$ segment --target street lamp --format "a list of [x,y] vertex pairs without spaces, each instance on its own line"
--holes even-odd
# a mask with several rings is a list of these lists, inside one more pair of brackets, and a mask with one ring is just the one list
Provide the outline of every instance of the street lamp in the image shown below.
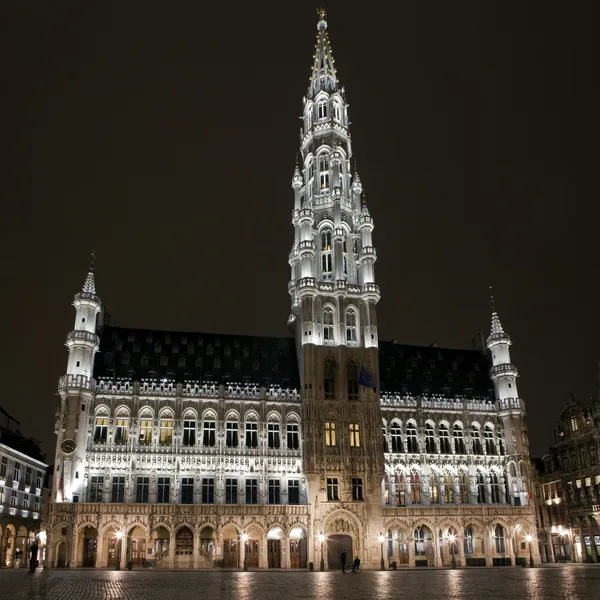
[[534,568],[534,562],[532,554],[532,543],[533,537],[531,534],[527,534],[526,537],[526,541],[528,542],[529,546],[529,562],[530,568]]
[[448,534],[448,539],[450,547],[451,561],[451,567],[452,569],[456,569],[456,560],[454,550],[454,544],[456,540],[456,535],[454,534]]
[[116,532],[117,544],[117,550],[116,555],[117,553],[116,562],[116,570],[120,570],[121,554],[121,541],[123,536],[123,532],[119,530],[119,531]]
[[249,534],[245,533],[241,535],[241,540],[244,545],[244,553],[243,570],[246,571],[248,570],[247,557],[248,550],[247,545],[247,543],[249,539]]
[[320,570],[324,572],[324,561],[323,550],[323,546],[325,539],[325,535],[321,532],[318,537],[318,541],[320,542],[321,555],[320,564]]
[[380,542],[381,548],[381,555],[380,570],[385,570],[385,566],[383,552],[383,545],[385,538],[381,533],[378,537],[378,541]]

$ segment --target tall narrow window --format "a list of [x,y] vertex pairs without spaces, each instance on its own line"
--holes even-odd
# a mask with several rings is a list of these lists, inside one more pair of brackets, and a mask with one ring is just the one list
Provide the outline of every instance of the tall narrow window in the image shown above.
[[5,479],[6,475],[8,462],[8,458],[5,456],[3,456],[1,461],[0,464],[0,478]]
[[347,365],[347,373],[348,395],[348,400],[357,400],[359,395],[359,368],[357,363],[351,360]]
[[325,442],[326,446],[337,446],[336,433],[336,422],[325,422]]
[[487,493],[485,480],[484,476],[481,472],[477,472],[477,487],[478,493],[477,500],[479,504],[483,504],[487,502]]
[[258,479],[246,479],[246,504],[258,504]]
[[203,445],[209,447],[214,447],[216,444],[216,424],[214,420],[205,420],[203,427]]
[[328,501],[335,501],[339,500],[339,485],[337,477],[327,477],[327,497]]
[[140,426],[139,443],[143,445],[148,445],[152,443],[152,419],[146,416],[142,416],[140,419]]
[[196,442],[196,420],[184,420],[183,425],[183,446],[195,446]]
[[104,444],[107,440],[108,426],[109,421],[108,416],[98,416],[95,421],[94,438],[94,443],[100,444]]
[[258,448],[258,428],[257,423],[246,423],[246,448]]
[[403,471],[397,474],[395,489],[396,501],[397,506],[406,506],[405,476]]
[[214,504],[214,478],[202,478],[202,504]]
[[325,278],[330,278],[333,272],[332,263],[332,233],[330,229],[324,229],[321,234],[321,257],[322,273]]
[[280,449],[280,427],[278,423],[268,423],[268,447],[271,449]]
[[439,475],[435,471],[431,471],[430,476],[430,504],[439,504]]
[[226,504],[238,504],[237,479],[233,478],[227,478],[225,486],[225,500]]
[[327,100],[323,98],[318,102],[318,117],[319,119],[323,119],[327,118]]
[[478,427],[473,424],[471,432],[472,437],[473,453],[479,455],[483,454],[483,450],[481,442],[480,433]]
[[115,444],[121,445],[125,445],[128,440],[129,426],[129,419],[126,414],[122,414],[117,416],[116,422],[115,437]]
[[501,525],[498,524],[495,529],[494,532],[496,551],[497,554],[505,554],[506,552],[505,536],[504,529]]
[[419,474],[413,471],[410,476],[411,504],[421,504],[421,487],[420,478]]
[[468,486],[469,482],[467,473],[463,471],[460,471],[458,476],[459,498],[459,503],[465,504],[469,503],[469,495]]
[[463,435],[463,431],[460,425],[456,424],[454,427],[453,431],[454,445],[454,449],[456,454],[465,454],[465,448]]
[[363,501],[363,483],[362,478],[352,478],[352,497],[353,501]]
[[349,309],[346,313],[346,341],[350,344],[356,344],[358,339],[357,328],[357,312],[353,309]]
[[324,393],[325,399],[335,399],[335,378],[336,374],[335,363],[332,359],[326,359],[324,365]]
[[300,504],[300,489],[298,480],[288,480],[288,503],[292,505],[296,505]]
[[416,453],[419,451],[418,448],[417,433],[415,425],[411,423],[408,423],[406,430],[407,452],[412,453]]
[[434,430],[431,424],[427,423],[425,427],[425,432],[426,452],[431,454],[432,453],[436,453],[436,447],[434,434]]
[[486,454],[491,455],[496,454],[496,451],[493,432],[490,426],[486,425],[484,429],[484,435],[486,451]]
[[287,431],[287,445],[288,449],[292,449],[295,450],[299,449],[299,428],[298,424],[294,423],[288,423],[286,427]]
[[475,539],[472,527],[468,525],[464,530],[464,555],[470,555],[474,554]]
[[238,447],[238,422],[226,422],[226,447]]
[[138,503],[148,503],[149,499],[149,477],[137,477],[136,502]]
[[194,481],[192,477],[182,477],[181,496],[181,504],[193,504]]
[[319,158],[319,167],[320,185],[320,189],[324,191],[329,189],[329,154],[321,154]]
[[361,443],[360,436],[360,427],[359,423],[349,423],[349,437],[350,447],[360,447]]
[[339,102],[334,100],[333,105],[333,115],[335,120],[339,122],[341,121],[341,107]]
[[102,502],[103,486],[103,476],[92,476],[91,478],[89,496],[89,502]]
[[160,419],[160,434],[159,443],[163,446],[167,446],[172,444],[173,430],[173,419],[170,417]]
[[499,504],[501,501],[500,486],[498,476],[495,472],[491,471],[490,476],[491,500],[492,503]]
[[323,339],[325,343],[330,343],[334,341],[334,314],[333,309],[329,307],[325,307],[323,311]]
[[32,468],[28,466],[26,467],[25,482],[25,486],[29,486],[31,485],[32,473]]
[[440,424],[439,429],[439,434],[440,452],[446,454],[451,454],[451,447],[448,428],[445,424]]
[[271,479],[268,484],[269,504],[280,504],[280,484],[279,480]]
[[111,502],[116,503],[124,503],[125,480],[125,476],[115,476],[112,480],[112,487]]
[[170,478],[166,477],[158,477],[157,494],[157,503],[164,503],[168,504],[170,501]]
[[454,503],[454,482],[452,473],[446,471],[443,475],[444,502],[444,503],[449,504]]

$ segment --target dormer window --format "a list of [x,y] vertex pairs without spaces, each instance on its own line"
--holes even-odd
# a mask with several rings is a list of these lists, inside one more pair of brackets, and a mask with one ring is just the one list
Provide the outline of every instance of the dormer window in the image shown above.
[[319,119],[323,119],[327,118],[327,100],[325,99],[321,99],[318,103],[318,117]]

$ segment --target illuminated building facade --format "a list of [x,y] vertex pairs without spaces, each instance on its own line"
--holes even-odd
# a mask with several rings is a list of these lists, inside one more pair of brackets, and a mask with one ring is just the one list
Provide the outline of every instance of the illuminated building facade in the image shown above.
[[60,403],[56,422],[57,444],[55,487],[49,527],[52,565],[61,566],[149,565],[160,567],[230,567],[337,568],[342,550],[361,559],[365,567],[391,566],[513,564],[524,539],[535,527],[533,507],[529,505],[530,475],[524,402],[519,398],[509,351],[511,342],[494,310],[491,334],[477,351],[408,346],[380,340],[375,310],[381,294],[375,278],[374,220],[369,211],[358,175],[353,169],[346,93],[338,81],[324,15],[321,11],[309,88],[303,100],[300,158],[292,178],[294,241],[289,255],[292,338],[268,338],[114,328],[103,321],[92,269],[75,301],[76,325],[67,338],[68,367],[59,384]]

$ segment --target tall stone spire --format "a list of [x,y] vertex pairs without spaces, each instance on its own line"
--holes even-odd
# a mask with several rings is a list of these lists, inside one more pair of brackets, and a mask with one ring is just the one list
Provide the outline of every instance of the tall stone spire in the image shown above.
[[96,291],[94,273],[96,255],[95,254],[95,250],[92,250],[90,262],[90,266],[85,281],[83,285],[82,292],[95,295]]
[[492,309],[491,326],[491,334],[503,334],[505,333],[502,326],[498,315],[496,309],[495,304],[495,300],[493,295],[492,286],[490,286],[490,300]]
[[327,31],[327,19],[324,7],[317,10],[319,18],[317,25],[318,33],[315,48],[314,60],[310,80],[310,84],[308,92],[308,97],[312,99],[321,91],[325,91],[331,93],[337,91],[337,73],[334,65],[335,61],[333,57],[331,46]]

